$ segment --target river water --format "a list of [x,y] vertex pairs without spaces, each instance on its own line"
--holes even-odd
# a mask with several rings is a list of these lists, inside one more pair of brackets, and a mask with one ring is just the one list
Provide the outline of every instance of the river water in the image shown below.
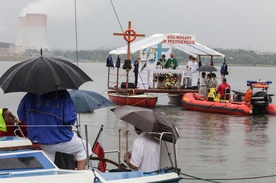
[[[263,116],[236,116],[205,113],[184,110],[182,106],[168,105],[168,98],[166,94],[159,94],[158,102],[155,109],[164,116],[165,119],[172,122],[177,126],[181,137],[178,142],[178,165],[181,169],[181,173],[204,179],[221,179],[257,177],[276,175],[276,116],[267,115]],[[118,129],[122,129],[121,134],[121,148],[122,155],[125,151],[126,145],[126,130],[129,130],[129,145],[131,145],[136,136],[133,130],[133,127],[118,119],[109,108],[95,110],[93,113],[79,115],[79,120],[81,124],[81,135],[85,136],[84,124],[88,126],[88,141],[92,145],[99,129],[101,125],[104,125],[103,142],[105,150],[118,150]],[[276,68],[272,67],[239,67],[229,66],[229,71],[228,82],[233,90],[245,91],[247,89],[246,80],[264,79],[273,81],[268,93],[276,94],[275,76]],[[107,70],[104,63],[79,63],[79,67],[83,69],[94,81],[83,84],[80,89],[91,90],[95,91],[107,97]],[[16,114],[17,106],[21,99],[25,93],[13,93],[3,94],[2,89],[0,92],[0,107],[6,107]],[[276,177],[272,177],[236,180],[219,180],[216,182],[276,182]],[[0,75],[17,62],[1,62]],[[197,180],[183,180],[180,182],[205,182]],[[112,158],[117,158],[117,154],[107,154],[106,156]],[[130,71],[130,82],[133,78],[133,73]]]

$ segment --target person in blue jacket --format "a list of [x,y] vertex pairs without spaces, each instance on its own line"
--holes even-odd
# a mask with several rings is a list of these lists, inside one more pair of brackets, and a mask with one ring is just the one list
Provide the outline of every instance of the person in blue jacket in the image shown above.
[[229,74],[228,71],[228,67],[226,63],[226,60],[224,59],[223,65],[222,65],[220,70],[222,82],[224,80],[222,79],[226,77],[225,76]]
[[[27,126],[28,138],[33,142],[38,143],[49,158],[54,162],[55,157],[55,153],[58,152],[75,155],[77,162],[77,169],[80,170],[85,169],[87,162],[86,143],[74,133],[71,129],[72,125],[74,125],[77,118],[75,107],[70,95],[67,90],[61,90],[39,95],[28,93],[26,94],[21,101],[18,107],[18,116],[21,121],[26,121]],[[92,154],[90,146],[89,149],[88,147],[89,153],[90,156]]]

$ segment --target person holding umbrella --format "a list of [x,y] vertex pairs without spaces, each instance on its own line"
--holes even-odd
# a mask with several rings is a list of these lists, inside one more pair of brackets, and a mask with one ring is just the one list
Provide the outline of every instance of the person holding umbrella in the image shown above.
[[[87,163],[87,156],[92,154],[90,147],[86,148],[86,143],[74,133],[73,133],[70,126],[74,125],[77,118],[76,113],[75,107],[67,90],[58,90],[40,95],[29,93],[26,94],[21,101],[18,107],[18,116],[21,121],[26,121],[28,129],[28,138],[33,142],[38,143],[43,150],[50,159],[54,162],[56,152],[58,152],[75,155],[77,163],[77,170],[84,170]],[[89,152],[87,153],[87,148]]]
[[133,143],[131,151],[125,153],[124,160],[125,158],[125,163],[133,170],[137,171],[148,172],[155,171],[159,169],[160,161],[160,145],[158,140],[152,137],[147,133],[146,132],[142,132],[139,128],[135,127],[135,131],[139,136]]

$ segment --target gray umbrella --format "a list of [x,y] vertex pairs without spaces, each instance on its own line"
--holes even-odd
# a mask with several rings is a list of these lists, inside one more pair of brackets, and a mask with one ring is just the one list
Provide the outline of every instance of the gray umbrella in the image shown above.
[[131,124],[136,127],[145,132],[156,132],[160,133],[165,132],[170,132],[174,135],[165,134],[163,138],[163,140],[170,142],[176,142],[176,141],[179,137],[178,131],[176,127],[171,123],[166,121],[160,114],[155,111],[154,110],[140,107],[130,106],[126,105],[124,106],[120,106],[113,109],[112,110],[116,115],[118,118],[126,122]]
[[96,92],[92,91],[84,90],[70,90],[68,91],[74,103],[76,108],[76,112],[79,113],[90,112],[97,109],[105,107],[113,106],[113,103],[109,100],[100,94]]
[[217,68],[213,66],[209,65],[203,65],[205,66],[200,66],[197,70],[197,71],[202,72],[212,72],[217,71]]
[[69,61],[58,58],[42,56],[35,58],[24,61],[14,65],[3,74],[0,79],[0,87],[3,89],[4,93],[15,92],[27,92],[40,95],[46,93],[53,91],[65,89],[77,89],[84,83],[92,80],[88,75],[77,66]]

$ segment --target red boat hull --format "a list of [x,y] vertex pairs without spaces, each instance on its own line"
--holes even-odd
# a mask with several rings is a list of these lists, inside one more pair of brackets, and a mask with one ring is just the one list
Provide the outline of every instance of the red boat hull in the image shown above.
[[266,114],[276,115],[276,106],[272,104],[269,104],[266,111],[268,113]]
[[191,110],[204,112],[208,112],[224,114],[235,115],[248,115],[252,114],[252,110],[251,109],[246,103],[242,102],[227,102],[229,103],[223,102],[215,102],[211,101],[201,100],[196,99],[198,94],[191,93],[187,93],[183,95],[182,100],[182,104],[186,109]]
[[144,94],[138,95],[128,95],[113,93],[109,93],[109,99],[116,105],[129,105],[143,107],[155,107],[156,103],[157,103],[158,97],[156,96],[148,95]]

